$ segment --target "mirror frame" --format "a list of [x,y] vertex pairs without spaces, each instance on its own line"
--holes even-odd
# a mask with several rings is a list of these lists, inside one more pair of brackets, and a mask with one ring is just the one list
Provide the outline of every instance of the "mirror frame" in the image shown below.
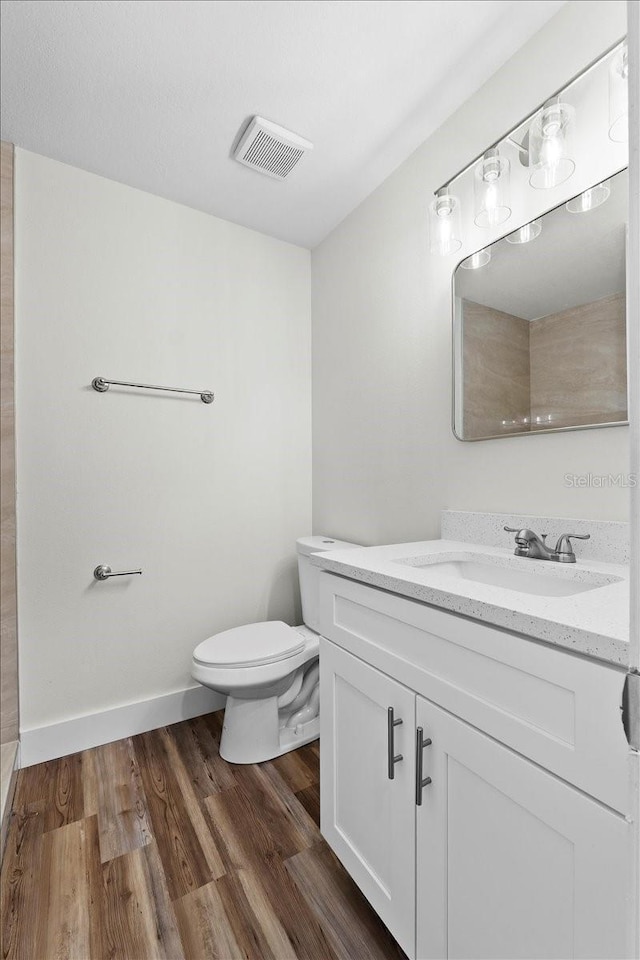
[[[497,434],[480,437],[464,437],[459,435],[456,428],[457,395],[464,382],[464,372],[462,368],[462,347],[463,321],[457,317],[455,287],[455,274],[463,261],[485,247],[481,247],[476,251],[468,252],[456,263],[451,276],[452,363],[451,426],[454,437],[460,442],[473,443],[489,440],[518,438],[572,431],[599,429],[629,426],[629,419],[595,424],[573,425],[561,427],[550,427],[516,433]],[[628,301],[629,284],[628,237],[628,222],[625,226],[625,297]],[[548,208],[533,219],[538,219],[558,209],[585,191],[583,190],[577,194],[568,197],[560,203]],[[606,179],[610,179],[630,168],[626,165],[611,173]],[[510,228],[508,233],[493,241],[489,246],[502,242],[507,235],[520,227]],[[627,375],[627,414],[629,410],[629,379]],[[627,374],[629,369],[628,354],[629,342],[628,331],[626,336],[627,350]],[[628,308],[624,312],[628,320]]]

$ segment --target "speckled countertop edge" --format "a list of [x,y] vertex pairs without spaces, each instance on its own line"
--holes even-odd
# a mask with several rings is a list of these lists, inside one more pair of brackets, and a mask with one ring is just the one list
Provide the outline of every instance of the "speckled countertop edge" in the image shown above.
[[476,545],[459,541],[436,540],[407,544],[400,544],[335,551],[313,555],[311,559],[316,566],[339,575],[503,628],[575,652],[621,666],[628,665],[629,647],[629,570],[625,565],[581,560],[568,570],[554,566],[554,570],[547,571],[545,561],[521,560],[526,564],[545,565],[545,570],[539,572],[565,579],[583,580],[590,572],[621,578],[617,582],[577,595],[553,598],[522,594],[500,587],[465,581],[459,587],[428,567],[417,567],[397,561],[409,558],[434,556],[441,554],[489,555],[498,566],[512,566],[512,550]]

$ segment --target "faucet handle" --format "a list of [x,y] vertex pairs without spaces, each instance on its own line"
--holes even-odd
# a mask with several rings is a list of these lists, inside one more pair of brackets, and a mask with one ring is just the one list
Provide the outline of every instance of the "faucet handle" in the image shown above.
[[586,534],[582,535],[578,534],[562,534],[559,538],[556,544],[555,553],[562,556],[566,561],[571,562],[576,559],[571,542],[571,539],[579,539],[586,540],[590,539],[590,534]]
[[[512,528],[505,525],[503,528],[506,532],[514,533],[518,534],[523,533],[530,533],[531,531],[526,530],[523,528]],[[544,542],[549,533],[545,533],[540,535],[541,538]]]

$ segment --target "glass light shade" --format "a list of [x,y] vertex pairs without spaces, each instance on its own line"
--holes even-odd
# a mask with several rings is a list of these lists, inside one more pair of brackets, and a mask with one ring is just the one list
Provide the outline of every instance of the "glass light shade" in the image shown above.
[[577,196],[566,203],[566,209],[571,213],[581,213],[590,211],[603,204],[610,197],[610,187],[605,183],[600,183]]
[[525,244],[537,238],[542,231],[542,223],[538,220],[534,220],[510,234],[506,238],[507,242],[514,244]]
[[460,220],[460,202],[458,198],[449,193],[447,187],[439,191],[429,208],[430,238],[430,252],[435,255],[446,256],[456,252],[462,246]]
[[510,161],[506,158],[500,157],[498,150],[494,148],[488,151],[475,168],[474,182],[475,202],[475,224],[483,229],[498,225],[506,221],[511,216],[510,197]]
[[611,61],[609,72],[609,138],[615,142],[628,142],[628,53],[626,44]]
[[469,270],[474,270],[486,265],[491,259],[491,252],[488,248],[484,248],[468,257],[460,263],[460,267]]
[[549,189],[566,181],[575,171],[575,162],[572,155],[575,109],[568,104],[557,101],[553,101],[546,104],[533,120],[529,132],[529,166],[531,170],[529,180],[532,187],[539,189]]

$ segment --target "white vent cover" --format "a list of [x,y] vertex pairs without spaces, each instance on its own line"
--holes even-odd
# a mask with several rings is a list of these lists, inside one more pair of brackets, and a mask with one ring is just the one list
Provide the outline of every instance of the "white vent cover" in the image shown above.
[[288,176],[305,153],[314,148],[312,143],[272,122],[256,116],[254,116],[233,155],[239,162],[271,177],[282,180]]

